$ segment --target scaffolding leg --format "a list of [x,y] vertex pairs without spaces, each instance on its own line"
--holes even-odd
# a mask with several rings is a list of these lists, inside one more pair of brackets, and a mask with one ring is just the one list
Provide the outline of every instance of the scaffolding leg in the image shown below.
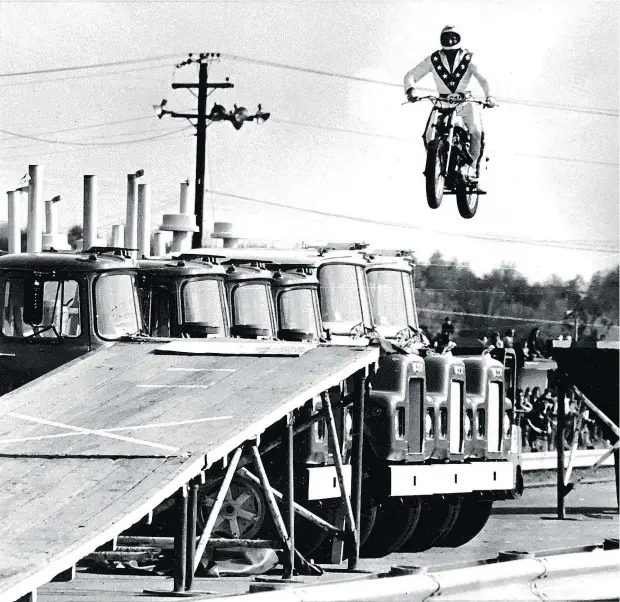
[[357,537],[355,537],[353,554],[349,554],[348,559],[348,567],[350,571],[356,569],[359,558],[360,536],[362,487],[363,467],[362,459],[363,455],[364,411],[366,388],[367,381],[365,371],[360,371],[355,376],[353,415],[352,450],[351,462],[352,468],[352,476],[351,493],[353,514],[357,531]]
[[558,405],[557,410],[556,450],[557,460],[557,519],[565,519],[565,494],[566,490],[565,481],[564,454],[564,432],[565,410],[566,388],[564,383],[560,383],[557,400]]
[[198,500],[198,494],[199,482],[195,479],[189,484],[188,509],[187,547],[186,558],[185,590],[190,591],[193,585],[195,566],[199,563],[195,563],[196,543],[197,512]]
[[355,552],[359,546],[359,540],[351,503],[345,484],[342,456],[341,456],[335,422],[328,393],[325,392],[321,394],[323,406],[327,411],[328,440],[332,452],[343,504],[344,504],[346,524],[348,531],[348,539],[350,544],[349,551],[349,556],[355,556],[353,564],[349,559],[349,569],[355,568],[357,562],[357,558]]
[[291,579],[293,574],[295,555],[295,518],[294,495],[294,445],[293,441],[294,435],[294,430],[293,426],[294,422],[293,415],[289,414],[286,420],[287,461],[287,486],[285,502],[285,508],[286,524],[289,537],[288,560],[287,564],[284,568],[283,579]]
[[290,559],[294,557],[294,551],[281,514],[271,487],[257,447],[254,443],[250,448],[253,456],[254,462],[265,496],[266,501],[275,525],[276,530],[287,552],[286,562],[283,575],[292,575],[293,566],[289,566]]
[[177,521],[174,544],[173,592],[177,593],[185,591],[187,560],[187,538],[188,516],[188,506],[187,487],[184,485],[177,493],[176,506],[177,504]]

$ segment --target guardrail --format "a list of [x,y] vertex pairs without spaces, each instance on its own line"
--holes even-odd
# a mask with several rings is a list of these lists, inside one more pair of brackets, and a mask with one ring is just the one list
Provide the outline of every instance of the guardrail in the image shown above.
[[[548,470],[557,468],[557,451],[549,452],[530,452],[522,454],[523,460],[522,471]],[[573,467],[580,468],[593,466],[597,460],[604,455],[607,449],[596,449],[592,450],[577,450],[573,459]],[[613,466],[614,460],[613,455],[603,462],[602,466]],[[568,464],[569,452],[565,452],[565,464]]]
[[[618,540],[607,540],[604,546],[590,547],[590,551],[572,553],[550,552],[545,557],[521,552],[508,552],[482,564],[434,572],[416,567],[397,567],[389,574],[315,586],[293,586],[285,584],[263,584],[271,587],[269,591],[218,598],[204,598],[199,600],[214,602],[341,602],[365,600],[406,600],[410,602],[418,602],[440,595],[442,600],[482,599],[493,600],[581,600],[587,599],[608,600],[617,599],[620,584]],[[410,574],[402,574],[408,570]]]

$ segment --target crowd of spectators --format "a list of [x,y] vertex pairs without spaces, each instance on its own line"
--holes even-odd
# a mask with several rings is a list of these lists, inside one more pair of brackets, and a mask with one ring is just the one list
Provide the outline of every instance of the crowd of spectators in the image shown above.
[[[558,403],[556,391],[550,387],[541,392],[538,386],[531,389],[517,389],[515,401],[518,420],[521,429],[522,445],[523,451],[551,451],[556,449],[557,418]],[[608,443],[605,439],[599,424],[590,417],[588,408],[575,400],[571,400],[567,398],[565,402],[564,449],[569,449],[576,445],[578,449],[594,449],[598,447],[605,447]]]

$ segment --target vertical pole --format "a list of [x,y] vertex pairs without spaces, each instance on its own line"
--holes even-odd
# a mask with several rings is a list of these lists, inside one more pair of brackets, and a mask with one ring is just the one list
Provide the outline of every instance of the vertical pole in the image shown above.
[[151,189],[150,184],[140,184],[138,187],[138,208],[137,231],[137,239],[138,257],[146,256],[150,256],[150,241],[151,219]]
[[87,250],[96,244],[97,238],[97,213],[98,209],[97,205],[98,185],[97,175],[84,175],[84,195],[83,218],[83,249]]
[[294,420],[292,412],[286,419],[286,440],[287,462],[287,485],[285,501],[285,518],[290,544],[288,550],[288,563],[284,566],[283,579],[291,579],[294,571],[295,551],[295,521],[294,498],[294,444],[293,440],[294,432]]
[[126,217],[124,241],[124,245],[126,248],[137,249],[137,183],[135,174],[127,174],[127,198]]
[[124,243],[124,228],[123,224],[112,224],[111,242],[111,246],[116,247],[121,247],[125,246]]
[[558,402],[557,413],[556,447],[557,459],[557,511],[558,519],[565,519],[565,503],[564,505],[565,489],[564,478],[565,478],[564,455],[564,432],[565,408],[566,388],[564,382],[561,382],[558,391],[557,404]]
[[192,589],[194,577],[195,568],[196,538],[197,517],[198,495],[199,482],[196,478],[189,484],[188,513],[188,518],[186,562],[185,588],[186,592]]
[[43,212],[43,166],[35,165],[29,165],[29,187],[28,216],[27,239],[27,252],[41,252],[42,248]]
[[22,197],[22,193],[17,191],[13,192],[8,192],[8,252],[12,254],[21,253],[21,209],[20,202]]
[[349,554],[348,561],[348,568],[352,570],[356,569],[359,557],[359,553],[361,533],[360,529],[361,517],[361,503],[363,468],[362,464],[363,452],[363,429],[364,411],[366,387],[366,378],[365,371],[361,370],[355,376],[355,383],[353,412],[352,453],[351,461],[352,467],[352,507],[358,535],[355,539],[355,549],[353,554]]
[[192,239],[192,248],[199,248],[205,246],[203,242],[204,232],[204,184],[206,160],[206,112],[207,92],[208,66],[206,62],[200,62],[199,67],[198,110],[198,118],[196,126],[197,131],[196,135],[197,139],[196,158],[195,191],[195,214],[197,219],[198,231],[193,234]]
[[187,488],[184,484],[183,487],[178,490],[176,502],[177,510],[177,522],[174,540],[174,558],[173,579],[174,583],[173,590],[176,593],[185,591],[187,560],[187,538],[188,516],[188,507]]

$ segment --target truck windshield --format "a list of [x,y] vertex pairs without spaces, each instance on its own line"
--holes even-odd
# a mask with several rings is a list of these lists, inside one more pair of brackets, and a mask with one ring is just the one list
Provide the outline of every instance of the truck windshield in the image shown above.
[[278,298],[278,311],[279,327],[284,330],[300,330],[304,332],[312,334],[315,339],[319,338],[317,323],[314,289],[308,288],[296,288],[283,291]]
[[322,266],[319,271],[320,289],[320,304],[323,323],[325,328],[330,330],[332,334],[349,336],[356,327],[364,324],[364,316],[362,308],[362,296],[366,293],[361,288],[357,273],[358,267],[354,265],[340,264]]
[[25,277],[16,277],[0,280],[0,286],[2,306],[2,334],[7,337],[20,338],[29,338],[56,339],[60,337],[78,337],[81,333],[81,321],[80,288],[77,280],[46,280],[44,276],[39,281],[42,293],[41,299],[42,310],[40,323],[34,324],[25,322],[24,315],[25,303],[32,303],[32,299],[27,298]]
[[471,395],[484,395],[484,382],[483,377],[484,373],[484,369],[478,362],[466,362],[465,369],[466,367],[466,392]]
[[96,280],[94,293],[95,323],[98,334],[105,339],[115,339],[128,335],[135,335],[141,331],[141,317],[138,303],[134,278],[131,274],[103,274]]
[[410,325],[408,319],[408,300],[402,271],[383,269],[376,269],[367,272],[368,283],[373,314],[377,329],[385,338],[395,338],[398,332]]
[[221,335],[225,334],[224,318],[225,308],[223,302],[224,297],[222,293],[223,289],[223,281],[216,279],[197,279],[186,282],[183,286],[182,291],[182,299],[183,323],[194,322],[204,323],[210,326],[218,327]]
[[251,326],[269,330],[273,335],[270,306],[272,304],[270,287],[266,284],[258,283],[239,284],[233,291],[232,298],[232,311],[233,325],[238,326]]

